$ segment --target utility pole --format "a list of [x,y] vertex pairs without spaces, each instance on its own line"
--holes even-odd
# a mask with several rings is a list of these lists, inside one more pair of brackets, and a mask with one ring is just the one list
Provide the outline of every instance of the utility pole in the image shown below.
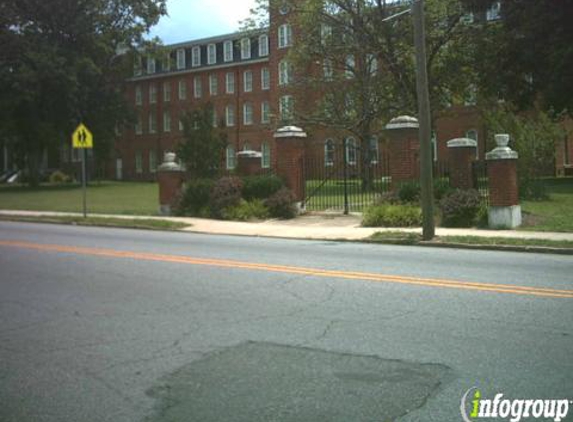
[[420,157],[420,177],[423,220],[423,240],[431,240],[435,234],[435,230],[433,210],[433,181],[431,147],[431,133],[430,110],[427,72],[425,31],[424,16],[424,0],[413,0],[412,5],[412,11],[414,23],[414,40],[416,55],[416,73],[419,127]]

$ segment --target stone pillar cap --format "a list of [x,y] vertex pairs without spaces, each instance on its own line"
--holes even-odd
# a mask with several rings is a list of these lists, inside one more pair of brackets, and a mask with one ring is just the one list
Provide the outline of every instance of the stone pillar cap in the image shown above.
[[454,138],[456,139],[449,140],[447,143],[447,147],[450,148],[471,147],[476,148],[478,143],[474,140],[470,138]]
[[163,163],[159,166],[158,170],[161,171],[184,171],[182,167],[175,161],[176,159],[176,154],[173,152],[167,152],[164,154]]
[[279,128],[274,134],[274,138],[306,138],[307,134],[304,132],[302,128],[294,126],[284,126],[286,127]]
[[255,158],[261,158],[262,156],[261,152],[253,150],[245,150],[238,152],[236,155],[240,157]]
[[493,150],[486,154],[486,160],[509,160],[518,158],[518,153],[512,150],[508,145],[510,138],[509,134],[495,134],[495,140],[498,146]]
[[392,119],[385,127],[386,130],[399,129],[412,128],[417,129],[419,128],[419,124],[418,120],[414,117],[405,115],[403,115]]

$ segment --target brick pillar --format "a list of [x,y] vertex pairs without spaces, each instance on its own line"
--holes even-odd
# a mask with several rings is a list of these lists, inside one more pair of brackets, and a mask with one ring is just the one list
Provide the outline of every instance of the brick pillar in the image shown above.
[[385,127],[385,131],[389,140],[389,167],[392,190],[396,189],[401,183],[419,179],[419,141],[418,136],[419,126],[417,118],[407,116],[400,116],[391,120]]
[[296,201],[303,202],[305,195],[305,184],[303,171],[304,155],[304,148],[307,135],[302,129],[294,126],[287,126],[277,130],[274,135],[276,145],[277,167],[277,174],[285,180],[287,186],[293,191]]
[[450,185],[454,188],[463,189],[469,189],[474,188],[473,184],[472,163],[476,157],[477,141],[467,138],[457,138],[449,141],[447,143],[449,159],[450,181]]
[[257,151],[248,150],[250,151],[242,151],[237,153],[237,171],[240,175],[245,176],[257,175],[261,173],[262,165],[261,166],[262,154]]
[[158,167],[157,174],[157,178],[159,186],[159,212],[163,215],[170,215],[172,211],[171,206],[181,188],[184,181],[184,170],[175,162],[176,156],[174,153],[168,152],[164,154],[164,162]]
[[507,146],[509,141],[509,135],[505,134],[498,134],[494,136],[498,147],[486,154],[488,175],[489,195],[488,221],[490,228],[514,228],[521,225],[521,209],[519,202],[517,174],[517,165],[518,153],[512,150]]

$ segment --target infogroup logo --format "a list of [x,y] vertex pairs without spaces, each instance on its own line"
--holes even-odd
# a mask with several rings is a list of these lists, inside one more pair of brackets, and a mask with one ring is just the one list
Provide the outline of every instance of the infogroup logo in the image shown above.
[[460,408],[462,417],[465,422],[474,422],[482,419],[495,418],[507,419],[511,422],[518,422],[525,418],[541,419],[545,421],[551,419],[555,422],[561,421],[567,416],[571,404],[573,407],[573,401],[566,399],[555,399],[551,400],[543,399],[514,399],[516,400],[504,399],[502,393],[496,394],[493,399],[484,399],[480,390],[476,387],[472,387],[462,396]]

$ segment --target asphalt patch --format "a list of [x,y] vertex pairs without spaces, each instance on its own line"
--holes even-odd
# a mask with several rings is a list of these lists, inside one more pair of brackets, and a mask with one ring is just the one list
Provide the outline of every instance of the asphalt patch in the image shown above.
[[338,353],[306,348],[263,343],[248,342],[206,356],[183,367],[162,379],[157,386],[148,391],[149,395],[157,400],[154,412],[146,421],[150,422],[213,421],[256,422],[287,421],[306,422],[329,421],[333,422],[366,421],[390,422],[424,405],[450,375],[451,371],[448,367],[436,364],[422,364],[383,359],[378,357]]

